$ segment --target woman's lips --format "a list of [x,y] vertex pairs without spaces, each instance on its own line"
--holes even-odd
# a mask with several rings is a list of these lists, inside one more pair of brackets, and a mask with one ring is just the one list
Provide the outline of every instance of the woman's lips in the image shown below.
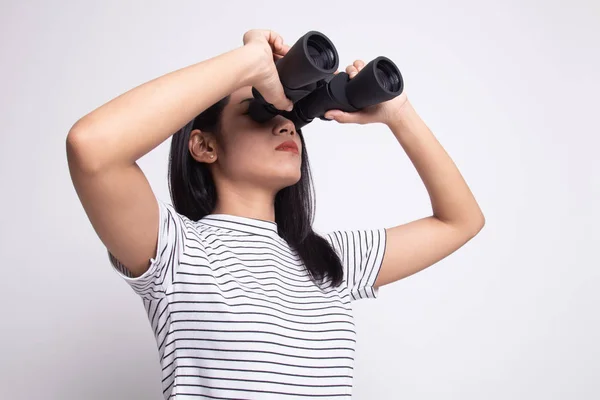
[[298,154],[299,153],[298,148],[295,142],[291,141],[286,141],[277,146],[275,150],[288,151],[290,151],[296,154]]

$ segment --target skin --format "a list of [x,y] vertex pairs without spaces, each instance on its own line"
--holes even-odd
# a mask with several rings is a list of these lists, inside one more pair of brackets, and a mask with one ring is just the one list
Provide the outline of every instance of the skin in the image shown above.
[[[214,214],[221,213],[274,221],[274,199],[278,191],[299,181],[301,176],[301,164],[302,144],[294,125],[291,121],[280,115],[264,123],[256,123],[247,113],[249,104],[247,100],[253,98],[251,87],[247,86],[237,90],[230,95],[230,100],[223,110],[221,131],[219,135],[197,129],[191,132],[189,143],[190,154],[198,161],[209,164],[217,187],[218,199]],[[289,140],[294,141],[299,149],[298,154],[288,151],[274,150],[278,145]]]
[[[243,37],[244,46],[151,80],[117,97],[78,120],[68,132],[66,147],[70,172],[75,188],[87,215],[102,242],[136,277],[147,271],[149,258],[156,255],[159,219],[157,203],[149,183],[137,163],[140,158],[156,147],[198,114],[226,95],[232,96],[223,114],[223,132],[218,138],[206,132],[194,131],[189,142],[189,151],[198,161],[210,163],[220,200],[214,212],[274,221],[274,197],[278,190],[297,182],[300,177],[301,158],[293,153],[274,151],[277,145],[289,139],[294,140],[302,152],[299,138],[291,122],[280,116],[264,124],[257,124],[244,114],[247,105],[239,102],[251,96],[250,87],[256,87],[268,102],[280,109],[289,109],[291,102],[286,99],[273,62],[285,55],[289,49],[280,35],[270,30],[250,30]],[[437,262],[460,248],[483,228],[486,219],[458,169],[403,93],[394,99],[355,113],[331,110],[325,115],[340,123],[385,124],[415,167],[429,194],[433,214],[423,218],[387,229],[386,253],[375,286],[385,285],[413,274]],[[365,62],[359,59],[345,69],[351,79],[364,67]]]
[[[324,116],[340,123],[371,124],[383,124],[388,127],[416,168],[430,194],[433,210],[433,215],[407,223],[387,228],[386,252],[375,285],[379,287],[399,280],[414,274],[436,263],[456,251],[471,239],[483,228],[484,219],[481,211],[462,176],[448,155],[409,102],[406,91],[395,98],[354,113],[346,113],[339,110],[329,110]],[[273,150],[277,145],[289,139],[294,140],[301,151],[301,144],[292,122],[280,116],[264,124],[255,123],[247,114],[248,103],[244,99],[252,98],[251,87],[244,87],[234,92],[222,115],[223,129],[221,140],[210,133],[197,130],[192,133],[189,144],[190,151],[196,160],[211,164],[219,196],[219,200],[215,212],[274,221],[274,197],[279,189],[295,183],[300,179],[300,157],[292,153]],[[365,61],[357,60],[345,69],[351,79],[355,77],[365,65]]]
[[[433,265],[459,249],[479,233],[485,224],[485,218],[475,198],[457,167],[431,131],[415,110],[405,92],[390,100],[354,113],[348,113],[337,110],[329,110],[325,116],[340,123],[371,124],[377,123],[386,125],[413,164],[429,195],[432,208],[432,215],[403,224],[387,228],[386,249],[381,268],[374,286],[379,287],[405,278]],[[351,79],[356,76],[365,65],[364,61],[357,60],[345,69]]]

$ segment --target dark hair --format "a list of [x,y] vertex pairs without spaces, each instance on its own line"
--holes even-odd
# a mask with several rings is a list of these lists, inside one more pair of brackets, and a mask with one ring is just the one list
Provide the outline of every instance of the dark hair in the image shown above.
[[[312,224],[314,217],[314,192],[308,157],[302,132],[298,130],[302,145],[301,178],[296,184],[281,189],[275,196],[275,218],[279,234],[299,255],[313,280],[323,282],[326,277],[331,278],[331,285],[335,287],[340,285],[343,279],[343,270],[341,261],[327,240],[313,231]],[[208,165],[197,161],[189,153],[188,144],[191,130],[198,129],[218,135],[221,129],[221,114],[230,99],[228,95],[207,109],[172,136],[169,161],[169,188],[175,210],[195,222],[214,211],[217,199],[216,187]]]

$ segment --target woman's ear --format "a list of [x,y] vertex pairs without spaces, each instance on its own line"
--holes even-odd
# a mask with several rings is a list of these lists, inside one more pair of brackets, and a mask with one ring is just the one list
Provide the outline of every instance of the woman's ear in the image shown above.
[[188,146],[190,153],[195,160],[199,162],[212,163],[217,160],[216,147],[216,139],[211,133],[202,131],[198,129],[194,129],[190,134],[190,138],[188,144]]

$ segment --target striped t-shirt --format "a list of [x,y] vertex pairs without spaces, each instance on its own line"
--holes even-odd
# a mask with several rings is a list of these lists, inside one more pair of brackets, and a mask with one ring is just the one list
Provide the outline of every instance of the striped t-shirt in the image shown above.
[[132,278],[125,267],[109,253],[110,260],[115,269],[142,299],[156,339],[162,371],[162,386],[165,399],[303,399],[307,398],[332,399],[351,399],[356,335],[351,305],[353,300],[378,297],[378,289],[373,286],[379,272],[385,250],[386,229],[335,231],[324,235],[339,255],[344,268],[344,283],[333,289],[328,278],[320,286],[312,281],[298,255],[278,233],[277,223],[226,214],[211,214],[197,221],[193,221],[175,211],[171,205],[158,199],[160,216],[157,254],[150,261],[150,268],[140,277]]

